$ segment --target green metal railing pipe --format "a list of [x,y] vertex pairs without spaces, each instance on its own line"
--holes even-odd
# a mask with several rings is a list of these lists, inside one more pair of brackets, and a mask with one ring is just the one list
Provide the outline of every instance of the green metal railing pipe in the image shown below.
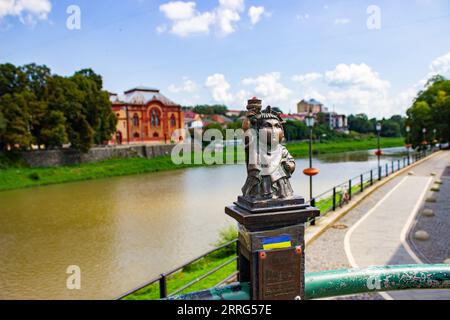
[[450,289],[450,265],[405,265],[403,266],[393,266],[373,267],[365,269],[357,269],[330,271],[315,273],[311,273],[306,276],[306,299],[315,299],[373,292],[381,292],[396,291],[418,289]]
[[[450,265],[405,265],[401,266],[393,266],[373,267],[365,269],[357,269],[329,271],[314,273],[306,274],[305,293],[307,300],[375,292],[382,292],[423,289],[450,289]],[[172,298],[182,300],[249,300],[249,285],[246,283],[241,283],[189,294]]]

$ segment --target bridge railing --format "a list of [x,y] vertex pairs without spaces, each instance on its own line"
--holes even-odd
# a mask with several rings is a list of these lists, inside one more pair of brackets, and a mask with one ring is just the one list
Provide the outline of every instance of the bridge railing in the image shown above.
[[[237,239],[236,239],[215,248],[202,255],[197,257],[182,265],[177,267],[170,271],[162,274],[155,278],[124,294],[117,298],[117,300],[121,300],[141,291],[154,291],[156,286],[158,289],[158,295],[155,299],[165,299],[182,293],[208,277],[237,261],[236,248]],[[184,283],[179,287],[170,286],[171,276],[174,276],[180,273],[184,270],[207,258],[219,253],[224,250],[234,252],[234,253],[224,255],[226,260],[204,274]],[[238,272],[236,271],[228,275],[214,286],[213,287],[221,286],[237,276]],[[168,289],[172,289],[171,293]]]
[[[450,265],[443,265],[409,265],[387,266],[372,267],[363,269],[335,270],[306,274],[305,285],[305,300],[329,298],[367,293],[404,291],[413,290],[450,290]],[[248,283],[236,283],[231,285],[171,298],[174,300],[241,300],[245,301],[250,299],[250,289]]]

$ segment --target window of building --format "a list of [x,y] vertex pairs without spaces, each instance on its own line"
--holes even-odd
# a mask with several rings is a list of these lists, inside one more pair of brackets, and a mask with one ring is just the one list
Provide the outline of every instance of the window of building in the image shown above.
[[150,118],[151,126],[154,127],[159,127],[160,125],[160,114],[158,110],[156,109],[152,109],[150,113]]
[[137,127],[139,126],[139,122],[140,122],[138,114],[134,114],[133,119],[133,126]]
[[171,127],[175,127],[177,123],[175,115],[172,114],[171,118],[170,119],[170,123]]

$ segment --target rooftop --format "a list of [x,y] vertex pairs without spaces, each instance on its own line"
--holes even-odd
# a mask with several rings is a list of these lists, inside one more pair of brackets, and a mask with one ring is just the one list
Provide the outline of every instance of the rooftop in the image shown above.
[[138,91],[143,92],[150,92],[159,93],[160,91],[159,89],[143,86],[139,86],[134,88],[133,88],[126,91],[125,90],[125,94],[127,94]]
[[162,94],[161,94],[159,89],[148,87],[143,86],[139,86],[126,91],[125,91],[123,95],[111,95],[111,101],[119,103],[142,104],[146,104],[152,101],[158,101],[167,106],[180,106],[168,98]]
[[300,102],[304,102],[310,105],[316,106],[320,106],[323,104],[315,99],[310,99],[308,100],[303,100]]

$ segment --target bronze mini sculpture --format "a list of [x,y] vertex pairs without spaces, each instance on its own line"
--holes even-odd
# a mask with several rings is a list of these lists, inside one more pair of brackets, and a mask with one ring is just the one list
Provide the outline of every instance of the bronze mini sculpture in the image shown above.
[[247,178],[243,189],[243,195],[232,205],[225,208],[226,214],[236,220],[239,224],[238,258],[239,262],[239,282],[250,282],[250,294],[252,300],[291,300],[304,298],[304,251],[305,243],[304,238],[305,224],[308,220],[319,216],[319,211],[306,203],[303,197],[295,196],[290,183],[290,179],[295,170],[295,161],[286,148],[282,144],[284,137],[283,122],[280,112],[269,107],[262,111],[262,101],[256,98],[249,100],[247,117],[243,122],[247,168]]
[[284,138],[283,120],[280,113],[269,106],[262,112],[261,101],[255,98],[249,101],[247,117],[244,121],[243,128],[245,131],[245,142],[247,169],[248,174],[246,183],[242,189],[244,198],[248,201],[259,201],[281,199],[288,199],[293,197],[294,193],[289,180],[295,170],[295,161],[286,148],[281,144]]

